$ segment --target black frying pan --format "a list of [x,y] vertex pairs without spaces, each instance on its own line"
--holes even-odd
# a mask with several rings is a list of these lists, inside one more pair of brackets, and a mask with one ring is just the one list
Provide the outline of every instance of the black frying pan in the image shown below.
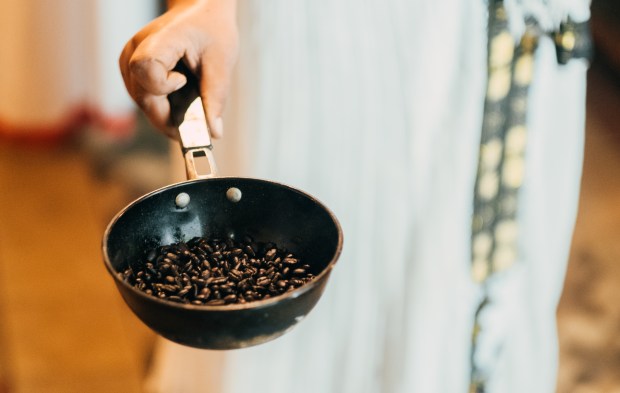
[[[124,300],[134,313],[155,332],[172,341],[194,347],[212,349],[235,349],[260,344],[278,337],[289,330],[309,313],[322,295],[332,269],[341,252],[343,237],[338,220],[326,207],[313,197],[297,189],[271,181],[238,177],[216,178],[210,140],[204,116],[195,118],[189,117],[191,106],[186,120],[179,128],[189,181],[171,185],[152,192],[131,203],[115,216],[105,231],[102,244],[104,262]],[[129,266],[143,261],[147,252],[155,247],[197,237],[223,236],[239,236],[250,235],[258,242],[273,242],[299,256],[316,276],[313,280],[299,288],[276,297],[248,303],[216,306],[181,304],[150,296],[133,287],[122,279],[120,274]],[[194,161],[200,157],[206,158],[210,167],[210,174],[198,175]]]

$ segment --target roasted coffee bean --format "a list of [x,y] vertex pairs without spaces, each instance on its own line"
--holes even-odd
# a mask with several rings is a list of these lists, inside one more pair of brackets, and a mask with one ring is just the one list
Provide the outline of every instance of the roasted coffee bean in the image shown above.
[[190,286],[185,286],[182,290],[178,291],[177,294],[178,296],[183,297],[189,293],[189,291],[193,288]]
[[223,299],[213,299],[208,301],[204,304],[212,306],[218,305],[222,305],[226,304],[226,301]]
[[169,260],[177,262],[179,260],[179,256],[173,253],[169,252],[165,255]]
[[211,289],[207,288],[203,288],[200,292],[199,295],[206,297],[204,298],[209,298],[211,294]]
[[242,278],[242,276],[241,272],[235,269],[231,269],[231,271],[229,271],[229,278],[230,276],[233,280],[238,281]]
[[255,250],[253,249],[251,245],[246,245],[243,250],[250,256],[253,257],[257,256],[256,255]]
[[225,283],[228,280],[227,277],[216,277],[218,278],[213,278],[211,282],[212,284],[217,285]]
[[237,287],[240,291],[244,291],[248,289],[250,285],[250,284],[247,278],[238,282]]
[[243,303],[273,297],[301,286],[313,279],[309,265],[300,263],[297,257],[273,243],[256,243],[246,235],[240,243],[231,237],[210,239],[198,237],[191,239],[188,243],[181,242],[159,247],[146,253],[144,261],[138,261],[132,266],[126,268],[118,277],[147,294],[175,302],[195,304],[222,304]]
[[213,249],[206,243],[201,243],[199,247],[202,250],[206,253],[208,254],[212,254],[213,253]]
[[265,258],[268,262],[269,261],[273,260],[277,252],[277,249],[275,248],[270,248],[265,254]]

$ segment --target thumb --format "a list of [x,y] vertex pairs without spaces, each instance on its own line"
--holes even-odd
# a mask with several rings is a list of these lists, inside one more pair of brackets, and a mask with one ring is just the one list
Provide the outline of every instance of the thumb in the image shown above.
[[232,79],[234,63],[226,61],[224,55],[218,59],[210,59],[203,64],[202,69],[202,77],[200,83],[201,95],[203,99],[205,113],[212,137],[220,139],[223,135],[223,122],[222,117],[228,97]]

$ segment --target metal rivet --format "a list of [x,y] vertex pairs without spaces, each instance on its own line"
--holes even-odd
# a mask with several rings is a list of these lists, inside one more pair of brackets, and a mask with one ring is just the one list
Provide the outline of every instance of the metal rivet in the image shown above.
[[235,203],[240,201],[242,196],[241,190],[235,187],[232,187],[227,190],[226,195],[228,199],[230,201]]
[[175,199],[175,203],[178,208],[184,208],[189,204],[190,200],[190,196],[186,193],[183,192],[178,194]]

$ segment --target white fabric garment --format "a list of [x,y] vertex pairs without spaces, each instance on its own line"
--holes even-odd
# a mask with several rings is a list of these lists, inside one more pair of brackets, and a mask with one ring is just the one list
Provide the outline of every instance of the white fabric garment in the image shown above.
[[[468,391],[473,316],[482,293],[469,274],[472,202],[486,81],[486,4],[482,1],[336,0],[247,0],[239,3],[242,50],[223,141],[214,143],[219,167],[226,174],[255,176],[281,181],[308,191],[329,206],[341,221],[344,233],[344,249],[325,294],[313,312],[290,333],[265,345],[223,353],[204,351],[202,355],[222,365],[222,392],[316,393],[452,393]],[[485,336],[481,338],[480,361],[494,364],[489,391],[499,393],[553,393],[558,362],[555,309],[560,296],[577,203],[583,144],[585,65],[576,61],[564,68],[556,65],[553,44],[544,37],[538,52],[534,87],[531,93],[526,175],[521,202],[521,261],[516,267],[493,279],[491,290],[497,303],[484,315]],[[159,357],[148,384],[154,392],[212,392],[213,373],[203,376],[181,347],[164,343],[173,356]],[[174,377],[179,369],[194,371],[191,383]]]

